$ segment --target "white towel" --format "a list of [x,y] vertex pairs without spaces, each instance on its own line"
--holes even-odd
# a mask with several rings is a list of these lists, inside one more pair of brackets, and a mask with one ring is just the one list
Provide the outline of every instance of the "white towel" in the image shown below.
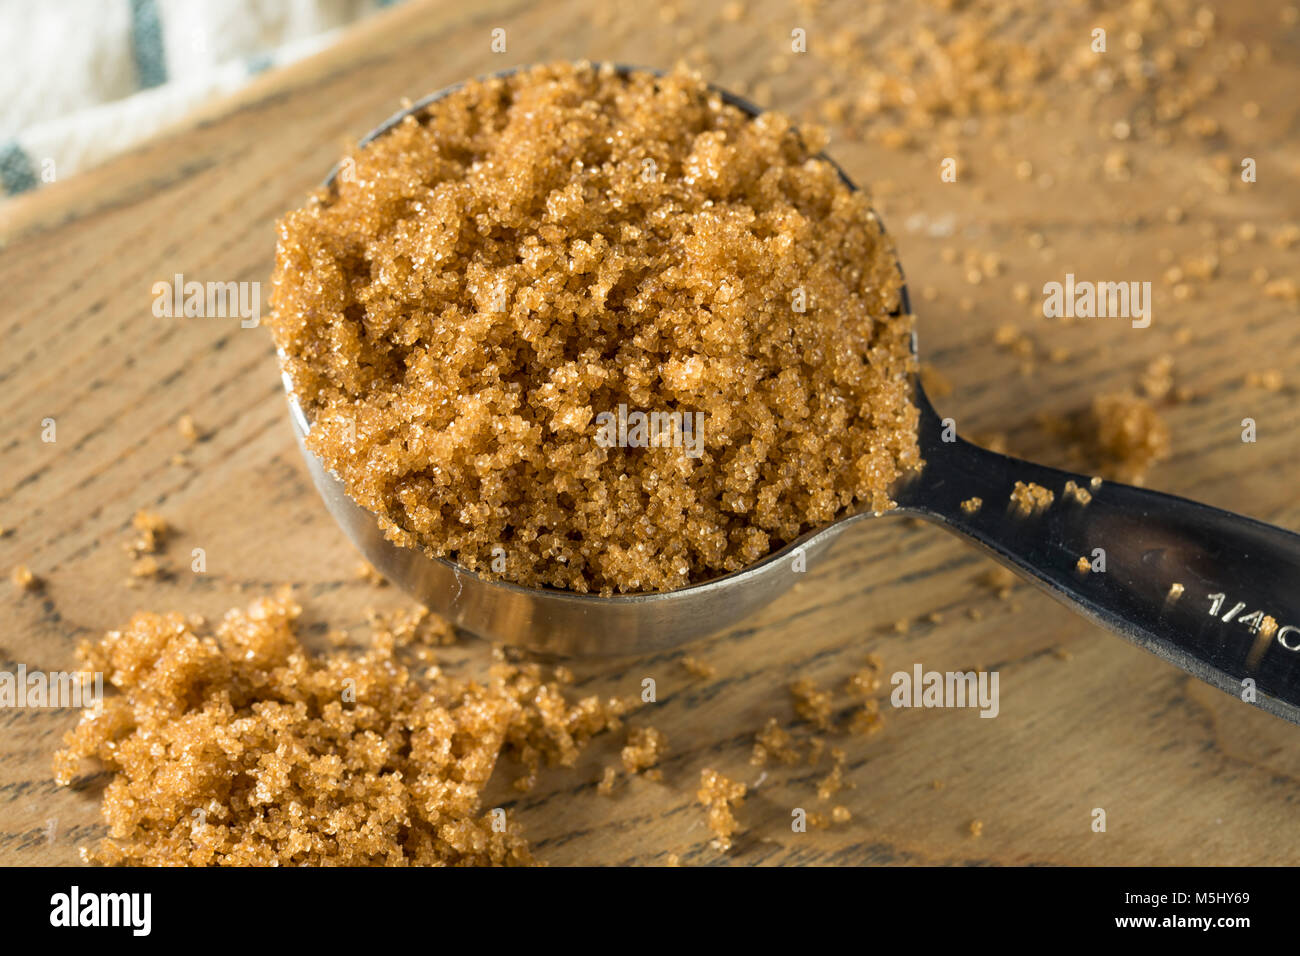
[[330,45],[348,23],[400,0],[40,0],[0,0],[0,84],[0,186],[7,195],[33,189],[92,167],[163,130],[206,101],[233,92],[262,70],[297,60]]

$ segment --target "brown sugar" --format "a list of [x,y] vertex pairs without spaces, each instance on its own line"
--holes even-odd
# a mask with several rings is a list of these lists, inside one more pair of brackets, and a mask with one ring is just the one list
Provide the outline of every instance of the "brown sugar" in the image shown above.
[[[280,221],[270,325],[298,397],[313,422],[307,442],[395,542],[519,584],[608,593],[666,590],[738,570],[848,511],[891,508],[890,485],[920,464],[911,391],[910,316],[898,315],[901,281],[894,254],[865,193],[850,191],[817,151],[822,143],[774,112],[752,120],[689,73],[619,75],[606,66],[558,64],[466,85],[355,153],[347,176]],[[494,548],[505,550],[504,571],[493,571]],[[662,425],[649,442],[645,414]],[[687,422],[700,424],[692,443],[685,440]]]
[[142,579],[157,579],[163,576],[163,568],[155,557],[151,555],[145,555],[134,561],[131,566],[128,584],[133,584]]
[[1128,390],[1096,396],[1091,407],[1089,441],[1094,456],[1102,460],[1120,481],[1142,484],[1150,467],[1169,456],[1171,443],[1169,427],[1151,403]]
[[158,514],[141,508],[132,518],[132,528],[136,534],[124,545],[132,557],[157,553],[162,547],[171,531],[168,521]]
[[819,799],[828,800],[846,786],[843,776],[843,768],[847,758],[845,751],[841,748],[835,746],[831,751],[833,765],[830,773],[817,783],[817,791]]
[[355,569],[355,575],[357,579],[361,581],[376,587],[386,587],[388,583],[387,579],[372,565],[368,562],[362,561],[356,564]]
[[863,702],[862,706],[850,715],[848,727],[849,733],[859,736],[869,736],[880,732],[884,725],[884,718],[880,711],[879,701],[870,699]]
[[733,811],[743,802],[747,789],[746,784],[730,780],[713,769],[707,768],[701,771],[701,783],[697,795],[697,801],[706,807],[708,826],[715,836],[710,845],[724,853],[731,848],[733,836],[742,829]]
[[661,761],[667,749],[667,736],[653,727],[631,729],[627,741],[621,752],[621,759],[624,767],[629,774],[639,773],[654,767]]
[[612,796],[617,781],[618,773],[617,768],[612,766],[608,766],[603,769],[602,778],[597,784],[597,792],[603,796]]
[[1004,567],[998,565],[987,570],[977,577],[978,583],[995,593],[1000,600],[1006,600],[1010,597],[1012,590],[1018,579],[1014,573]]
[[846,681],[846,690],[851,694],[860,698],[866,698],[878,691],[882,684],[883,663],[878,655],[873,654],[868,657],[867,666],[852,673]]
[[626,703],[589,698],[571,701],[537,664],[510,664],[499,655],[485,680],[458,678],[427,664],[447,625],[426,611],[373,617],[371,644],[362,654],[317,656],[305,650],[296,633],[301,608],[286,596],[230,612],[215,629],[180,614],[137,613],[124,628],[80,649],[86,669],[104,672],[119,693],[105,698],[101,715],[88,710],[54,761],[57,782],[71,784],[83,758],[93,757],[113,775],[102,797],[109,835],[88,858],[106,864],[167,865],[470,865],[530,863],[533,859],[517,824],[500,809],[482,806],[482,792],[503,756],[535,767],[543,761],[570,767],[593,735],[617,726]]
[[692,656],[687,656],[681,659],[681,666],[692,676],[704,680],[714,680],[717,675],[717,668]]
[[755,742],[750,761],[754,766],[764,766],[770,758],[784,764],[793,764],[799,762],[800,756],[791,734],[781,727],[776,717],[768,719],[763,729],[755,735]]
[[1283,372],[1278,369],[1268,369],[1264,370],[1250,370],[1245,377],[1246,386],[1258,388],[1273,392],[1278,392],[1282,390],[1285,384],[1285,378]]
[[979,511],[983,503],[982,497],[974,496],[964,500],[960,504],[961,509],[965,514],[970,515],[974,514]]
[[789,688],[793,699],[795,713],[803,720],[820,730],[830,729],[833,707],[833,697],[832,692],[818,689],[814,682],[807,678],[800,678],[792,683]]
[[1082,487],[1072,480],[1067,480],[1063,489],[1063,498],[1072,499],[1081,505],[1086,506],[1092,501],[1092,493],[1087,489]]
[[1044,509],[1051,505],[1055,497],[1054,492],[1035,483],[1016,481],[1010,499],[1015,506],[1016,511],[1024,516]]
[[191,415],[185,414],[177,421],[177,428],[182,437],[190,444],[198,442],[203,436],[195,421]]
[[17,565],[12,569],[11,580],[16,588],[22,591],[36,591],[42,587],[43,583],[26,565]]

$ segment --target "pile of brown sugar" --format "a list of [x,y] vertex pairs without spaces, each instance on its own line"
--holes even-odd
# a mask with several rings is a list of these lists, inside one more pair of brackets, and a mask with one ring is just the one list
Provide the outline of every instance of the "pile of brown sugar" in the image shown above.
[[[864,193],[851,191],[816,150],[821,145],[774,112],[752,120],[692,75],[619,74],[604,66],[559,64],[468,84],[349,157],[336,183],[280,222],[270,325],[299,399],[313,422],[308,443],[396,542],[520,584],[607,593],[668,590],[739,569],[852,509],[888,509],[890,484],[919,463],[909,381],[911,316],[899,315],[901,281],[893,252]],[[700,424],[698,457],[682,441],[653,447],[606,447],[597,440],[601,413],[615,414],[628,412],[692,414]]]
[[542,762],[571,766],[592,735],[618,726],[627,703],[590,697],[574,701],[535,664],[510,664],[498,658],[485,682],[454,677],[437,667],[432,648],[446,642],[450,627],[424,610],[374,620],[371,646],[363,653],[314,656],[299,642],[295,627],[301,608],[286,596],[230,612],[215,629],[180,614],[137,613],[126,627],[79,651],[85,668],[102,672],[120,693],[106,697],[100,714],[88,709],[55,758],[56,780],[71,784],[84,757],[94,757],[113,774],[102,799],[110,834],[88,859],[107,864],[162,865],[475,865],[531,863],[528,844],[503,809],[482,806],[482,791],[503,756],[522,762],[531,776]]

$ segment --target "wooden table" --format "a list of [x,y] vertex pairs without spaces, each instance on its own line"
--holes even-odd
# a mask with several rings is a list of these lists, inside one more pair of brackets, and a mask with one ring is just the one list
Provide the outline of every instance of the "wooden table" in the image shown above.
[[[268,75],[174,131],[107,165],[3,205],[0,455],[0,567],[27,564],[46,584],[35,594],[4,586],[4,669],[69,669],[76,643],[123,623],[137,607],[216,614],[291,582],[306,607],[309,636],[330,625],[359,628],[366,607],[400,604],[401,596],[356,579],[356,557],[315,496],[291,439],[270,336],[231,319],[156,318],[150,286],[177,273],[203,281],[267,281],[278,215],[300,202],[344,148],[400,104],[460,78],[530,61],[583,57],[668,65],[684,56],[722,85],[762,93],[798,117],[818,102],[820,24],[852,23],[853,4],[823,3],[815,9],[749,2],[735,21],[693,6],[618,18],[586,2],[537,10],[525,2],[408,4],[360,24],[325,54]],[[583,690],[635,695],[644,676],[657,678],[660,701],[632,719],[665,730],[672,746],[661,785],[638,778],[601,797],[594,784],[622,739],[597,741],[576,770],[548,772],[534,794],[509,800],[546,861],[566,863],[746,863],[1262,864],[1300,862],[1295,823],[1300,790],[1300,730],[1235,701],[1078,618],[1024,583],[1002,601],[978,580],[992,565],[941,530],[885,519],[857,529],[791,595],[752,620],[689,650],[718,669],[714,681],[690,677],[677,654],[577,667]],[[1173,456],[1152,471],[1147,484],[1299,529],[1300,411],[1293,382],[1300,357],[1296,302],[1263,293],[1254,269],[1294,277],[1296,256],[1281,231],[1300,217],[1296,30],[1280,25],[1282,3],[1256,3],[1221,11],[1216,42],[1272,43],[1272,61],[1252,56],[1203,107],[1222,127],[1213,138],[1126,142],[1129,179],[1106,176],[1108,141],[1060,87],[1045,116],[1002,124],[999,135],[959,136],[959,182],[940,181],[941,142],[900,150],[836,134],[830,150],[859,182],[877,184],[878,205],[905,261],[920,318],[922,353],[953,385],[936,403],[967,434],[1004,433],[1012,451],[1058,465],[1064,453],[1035,416],[1076,412],[1099,391],[1132,386],[1155,356],[1173,354],[1175,381],[1190,393],[1163,411],[1173,433]],[[796,728],[787,684],[800,676],[837,688],[874,651],[886,670],[995,668],[1001,676],[1001,715],[988,721],[969,710],[890,710],[880,734],[827,739],[846,748],[848,825],[792,834],[791,807],[826,812],[813,787],[829,765],[773,768],[742,809],[747,829],[727,858],[710,849],[694,790],[705,765],[753,783],[752,736],[770,715]],[[104,832],[94,794],[55,787],[49,757],[76,716],[67,710],[0,712],[0,864],[67,864]],[[1068,272],[1099,279],[1153,279],[1156,301],[1150,329],[1108,319],[1063,324],[1033,315],[1041,285]],[[127,589],[129,520],[140,507],[162,512],[178,529],[169,551],[174,577]],[[1259,236],[1179,299],[1163,276],[1172,263],[1250,222]],[[1257,159],[1259,182],[1214,191],[1212,159],[1218,153]],[[810,53],[782,75],[766,75],[797,24],[808,26]],[[1034,370],[994,339],[1008,321],[1033,341]],[[967,250],[1000,255],[1000,273],[968,282]],[[880,44],[908,35],[917,11],[895,4]],[[1245,386],[1247,372],[1279,368],[1290,380],[1280,392]],[[190,413],[206,436],[188,451],[176,422]],[[487,650],[466,640],[450,656],[477,667]],[[495,27],[507,29],[508,53],[489,51]],[[194,547],[206,550],[206,574],[187,570]],[[1257,420],[1259,441],[1240,441],[1242,418]],[[57,441],[41,441],[43,419],[57,420]],[[1106,833],[1092,831],[1093,808],[1106,810]],[[1011,294],[1018,282],[1035,291],[1029,305]]]

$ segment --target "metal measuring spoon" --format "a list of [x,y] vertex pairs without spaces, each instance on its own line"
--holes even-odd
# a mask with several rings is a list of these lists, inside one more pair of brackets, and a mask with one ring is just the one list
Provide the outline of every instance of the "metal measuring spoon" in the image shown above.
[[[901,482],[894,495],[899,507],[882,515],[923,517],[963,536],[1079,613],[1206,682],[1287,720],[1300,724],[1300,534],[1164,493],[1108,482],[1092,487],[1089,477],[1023,461],[977,447],[945,431],[918,380],[914,382],[923,470]],[[395,545],[383,536],[375,516],[352,501],[341,482],[303,442],[310,426],[286,374],[284,380],[294,431],[316,488],[351,541],[382,575],[461,628],[490,639],[561,655],[634,655],[663,650],[724,629],[784,594],[798,579],[794,558],[814,563],[851,524],[876,514],[865,512],[841,518],[737,573],[669,592],[602,597],[486,579],[451,562]],[[1016,481],[1034,482],[1057,493],[1052,506],[1027,515],[1008,500]],[[460,87],[457,83],[397,113],[361,141],[362,146]],[[1105,550],[1106,572],[1082,573],[1075,565],[1097,547]],[[1068,480],[1092,492],[1087,506],[1061,493]],[[725,101],[754,117],[762,111],[741,98],[718,89]],[[984,506],[968,514],[960,502],[975,496]],[[902,310],[911,312],[905,285],[901,294]],[[329,187],[339,172],[337,165],[325,182]]]

